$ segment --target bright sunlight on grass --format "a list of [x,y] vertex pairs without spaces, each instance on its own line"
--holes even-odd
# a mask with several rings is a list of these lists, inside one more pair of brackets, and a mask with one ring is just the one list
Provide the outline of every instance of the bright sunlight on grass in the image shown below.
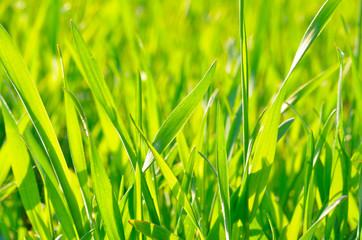
[[222,239],[362,239],[362,0],[233,0],[227,1],[183,0],[179,1],[111,0],[62,1],[58,0],[1,0],[0,8],[0,239],[80,239],[84,240],[119,239],[199,239],[203,240]]

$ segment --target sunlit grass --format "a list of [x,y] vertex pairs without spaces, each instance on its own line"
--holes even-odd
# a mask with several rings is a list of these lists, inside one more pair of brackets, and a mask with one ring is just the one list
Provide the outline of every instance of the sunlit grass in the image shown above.
[[0,93],[1,99],[0,144],[0,239],[269,239],[359,239],[362,231],[362,192],[360,188],[362,153],[362,101],[361,16],[362,2],[334,0],[308,1],[188,1],[63,1],[13,2],[5,0],[0,2]]

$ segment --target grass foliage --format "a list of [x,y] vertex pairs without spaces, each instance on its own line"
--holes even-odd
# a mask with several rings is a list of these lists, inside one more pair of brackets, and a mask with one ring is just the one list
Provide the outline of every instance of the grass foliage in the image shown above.
[[274,1],[265,0],[249,1],[140,1],[15,1],[0,1],[0,239],[228,239],[360,239],[362,232],[362,79],[362,0]]

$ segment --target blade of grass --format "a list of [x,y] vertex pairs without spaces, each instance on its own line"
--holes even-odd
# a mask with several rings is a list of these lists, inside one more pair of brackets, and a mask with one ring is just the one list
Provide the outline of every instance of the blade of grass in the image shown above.
[[135,162],[136,158],[135,154],[134,147],[127,131],[117,111],[113,98],[109,89],[106,83],[102,73],[97,64],[80,33],[74,22],[71,19],[71,27],[75,44],[82,68],[82,73],[87,80],[89,86],[94,96],[99,102],[105,110],[116,129],[120,137],[129,157],[133,167],[135,167]]
[[[72,160],[80,185],[86,212],[86,216],[83,217],[88,219],[90,226],[92,225],[91,216],[91,199],[90,190],[88,186],[88,174],[84,151],[81,134],[78,123],[78,120],[75,109],[73,108],[72,103],[67,94],[65,94],[64,97],[65,105],[66,119],[67,133]],[[57,46],[59,58],[59,67],[63,81],[64,87],[68,89],[68,81],[65,74],[64,69],[62,54],[59,46]]]
[[138,231],[144,234],[144,235],[153,239],[160,240],[179,240],[182,238],[180,238],[167,229],[161,226],[152,223],[136,220],[129,220],[129,223]]
[[285,235],[286,233],[285,239],[296,240],[298,239],[298,237],[301,227],[303,223],[302,218],[303,220],[304,200],[304,191],[303,189],[299,196],[299,198],[291,219],[289,223],[286,227]]
[[240,45],[241,67],[242,102],[243,109],[242,113],[243,131],[244,158],[244,163],[246,162],[247,152],[248,152],[249,134],[248,112],[249,92],[249,87],[248,58],[247,47],[246,30],[244,12],[244,0],[239,0],[239,33]]
[[[331,173],[331,186],[329,194],[329,201],[334,201],[338,197],[342,195],[348,195],[348,180],[350,173],[349,174],[348,160],[344,158],[342,152],[344,141],[343,116],[342,90],[343,76],[343,58],[344,54],[341,50],[337,48],[338,57],[340,66],[337,95],[336,125],[336,131],[334,141],[333,150],[332,167],[333,171]],[[337,226],[340,232],[343,237],[347,227],[348,207],[348,202],[344,203],[344,207],[339,210],[339,226]],[[334,224],[334,217],[330,218],[332,219],[328,219],[327,224],[326,236],[329,236],[330,233]],[[338,138],[342,139],[342,144],[338,143]]]
[[260,115],[256,123],[253,131],[251,135],[250,136],[248,151],[247,156],[247,164],[249,160],[250,159],[250,155],[252,151],[254,144],[255,141],[259,132],[260,128],[261,120],[263,117],[267,109],[264,109]]
[[[191,183],[191,180],[195,163],[196,155],[197,151],[195,146],[194,146],[190,154],[189,158],[187,162],[187,165],[184,171],[184,175],[182,179],[182,184],[181,182],[182,189],[185,193],[187,195],[189,191]],[[180,223],[182,215],[182,210],[183,210],[182,206],[178,203],[177,204],[176,210],[177,208],[176,215],[176,225],[175,229],[177,230],[178,224]]]
[[314,180],[313,161],[313,157],[315,149],[314,142],[315,142],[313,132],[309,128],[303,118],[296,110],[293,105],[292,105],[287,102],[286,103],[295,113],[301,121],[305,132],[308,138],[307,144],[306,144],[305,163],[304,186],[303,193],[304,191],[304,214],[303,233],[307,231],[307,229],[311,226],[312,222],[312,216],[314,208],[315,192]]
[[183,207],[194,225],[199,231],[201,239],[204,239],[204,236],[201,230],[197,220],[187,196],[182,189],[181,185],[175,176],[170,168],[164,160],[163,158],[152,145],[147,139],[143,132],[142,131],[138,126],[132,117],[131,118],[132,122],[140,133],[146,143],[151,150],[153,155],[163,174],[172,192],[176,197],[176,198]]
[[[237,214],[238,218],[245,218],[248,208],[251,213],[249,221],[253,218],[262,198],[270,172],[271,166],[274,160],[274,156],[276,148],[276,142],[278,130],[278,125],[281,107],[285,97],[288,80],[296,66],[305,53],[327,24],[336,8],[341,0],[327,0],[312,21],[305,34],[299,46],[289,71],[279,91],[277,96],[268,112],[264,125],[263,130],[257,143],[254,157],[251,163],[250,174],[250,179],[243,178],[244,186],[246,184],[250,184],[250,186],[242,187],[239,196],[239,200],[237,208]],[[246,202],[250,207],[246,208],[245,205]],[[248,189],[253,192],[247,193]]]
[[288,119],[279,125],[278,130],[277,142],[282,138],[287,131],[294,121],[294,118],[289,118],[291,119]]
[[320,216],[314,224],[308,229],[306,233],[304,233],[302,237],[298,240],[307,240],[311,239],[318,227],[322,220],[339,205],[348,197],[346,196],[341,196],[330,205],[322,212]]
[[[198,84],[179,104],[171,113],[164,122],[157,133],[152,143],[155,149],[161,154],[164,150],[177,135],[186,123],[192,114],[198,104],[206,92],[209,87],[216,68],[216,59],[203,78]],[[151,151],[148,151],[142,170],[142,171],[146,171],[153,161],[154,157]]]
[[336,112],[336,110],[333,110],[329,116],[322,130],[322,132],[319,137],[316,143],[315,151],[313,159],[313,166],[314,166],[319,157],[319,156],[324,145],[326,141],[328,133],[330,131],[334,121],[334,117]]
[[75,194],[81,194],[72,190],[70,183],[71,183],[69,171],[61,149],[50,120],[39,94],[35,84],[19,52],[14,45],[5,29],[0,25],[0,60],[11,82],[16,90],[28,113],[42,141],[44,147],[50,159],[63,190],[79,235],[83,235],[85,232],[82,222],[81,211],[82,206],[77,202]]
[[[141,137],[139,133],[137,131],[136,136],[136,143],[137,161],[135,175],[135,199],[134,197],[135,202],[134,207],[135,205],[134,213],[135,211],[135,216],[137,220],[143,220],[142,201],[142,191],[141,186],[142,183],[141,178],[141,174],[144,174],[141,172],[142,144]],[[136,111],[135,117],[136,115],[136,120],[139,126],[142,126],[142,89],[141,76],[139,71],[138,70],[138,75],[136,87],[136,103],[135,107]],[[142,234],[139,234],[138,238],[142,240]]]
[[34,138],[29,133],[25,132],[24,134],[26,137],[20,135],[26,144],[31,155],[38,169],[45,187],[50,199],[58,220],[61,224],[63,230],[66,235],[68,239],[79,239],[74,222],[66,201],[65,201],[63,193],[60,188],[59,184],[51,166],[48,161],[47,156],[39,154],[42,150]]
[[228,162],[230,162],[236,141],[239,134],[239,130],[242,122],[242,107],[243,105],[241,104],[238,109],[237,114],[236,112],[235,117],[232,122],[227,139],[226,143],[226,147],[228,159]]
[[7,140],[9,143],[11,153],[9,156],[13,172],[21,198],[22,203],[32,225],[41,238],[48,239],[52,237],[48,230],[44,220],[44,216],[41,204],[38,186],[36,180],[27,150],[23,143],[21,138],[18,134],[19,130],[11,113],[2,96],[0,96],[2,113],[4,117]]
[[[291,104],[289,105],[294,105],[300,100],[304,97],[309,94],[319,86],[326,80],[330,78],[339,68],[339,64],[335,64],[312,79],[300,87],[285,100],[285,102]],[[283,104],[281,112],[285,112],[288,108],[287,104]]]
[[[71,22],[71,26],[76,47],[78,54],[78,59],[80,63],[81,72],[87,80],[90,88],[97,101],[101,104],[117,131],[125,148],[133,168],[136,169],[136,154],[129,135],[118,113],[109,89],[106,84],[105,80],[95,60],[75,24],[72,20]],[[141,175],[142,186],[142,190],[152,222],[159,224],[159,217],[152,197],[145,178],[144,175]]]
[[[11,163],[8,156],[9,154],[10,147],[7,145],[10,145],[6,142],[1,146],[0,151],[1,166],[0,171],[0,186],[2,186],[8,175],[11,167]],[[20,120],[18,124],[18,128],[20,133],[23,133],[30,119],[29,118],[27,115],[24,115]]]
[[[357,113],[359,116],[361,120],[362,118],[362,101],[360,97],[359,97],[362,93],[361,73],[360,73],[358,64],[360,63],[358,59],[359,55],[356,58],[353,53],[353,52],[349,35],[349,32],[345,21],[342,15],[341,17],[342,23],[347,40],[347,48],[352,62],[353,84],[353,89],[355,93],[355,99],[357,107],[356,106]],[[360,25],[359,32],[359,36],[357,45],[358,51],[357,51],[360,55],[360,46],[361,42],[360,37],[362,25]],[[360,135],[361,133],[362,135],[362,129],[361,124],[358,125],[360,125],[357,129]],[[362,4],[360,7],[360,11],[362,11]]]
[[229,184],[228,169],[228,165],[226,153],[225,140],[225,134],[223,117],[221,111],[219,104],[218,103],[217,110],[217,141],[216,145],[217,157],[216,161],[217,165],[217,173],[219,191],[224,221],[225,233],[225,238],[228,240],[231,238],[231,230],[232,232],[231,226],[230,207]]
[[13,182],[9,183],[5,185],[0,188],[0,201],[3,201],[5,199],[17,189],[17,187],[16,182]]
[[361,239],[362,233],[362,172],[360,169],[359,180],[359,188],[358,192],[359,214],[359,218],[357,230],[357,234],[356,238],[357,240]]
[[95,195],[100,212],[105,225],[105,230],[107,234],[110,239],[125,239],[122,221],[120,221],[121,217],[120,211],[107,174],[99,155],[94,142],[90,134],[86,117],[82,108],[79,102],[69,90],[65,89],[65,93],[70,97],[70,99],[78,113],[82,121],[83,126],[88,140],[89,148],[89,153],[91,165],[91,175],[94,188]]
[[[248,113],[249,97],[249,83],[248,62],[247,43],[246,34],[246,30],[244,12],[244,0],[239,0],[239,35],[240,43],[241,73],[242,103],[243,109],[242,113],[243,131],[243,149],[244,147],[243,156],[243,163],[247,166],[248,149],[249,137],[249,117]],[[244,215],[244,235],[245,239],[249,239],[249,213],[247,210]],[[245,204],[244,208],[248,209],[249,202],[244,200]],[[248,187],[245,188],[246,194],[248,196]],[[246,173],[245,180],[248,176],[249,172],[247,170]],[[224,230],[227,231],[227,229]]]

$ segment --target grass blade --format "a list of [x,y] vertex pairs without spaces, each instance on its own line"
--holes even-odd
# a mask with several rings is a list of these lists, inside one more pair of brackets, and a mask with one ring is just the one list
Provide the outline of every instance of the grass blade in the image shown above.
[[289,223],[286,227],[285,234],[285,239],[296,240],[298,239],[298,237],[301,227],[303,223],[303,212],[304,208],[303,204],[304,200],[304,194],[303,190],[300,194],[297,204],[297,205],[294,211],[291,219]]
[[[171,113],[164,122],[157,133],[152,143],[155,149],[160,153],[165,149],[176,136],[186,123],[209,87],[216,68],[216,59],[203,78],[198,84],[179,104]],[[151,151],[148,151],[142,170],[143,171],[147,170],[152,163],[154,159]]]
[[357,240],[361,239],[362,233],[362,171],[360,171],[359,178],[359,185],[358,196],[359,214],[359,218],[357,230],[357,234],[356,238]]
[[144,234],[144,235],[153,239],[160,240],[179,240],[181,239],[170,231],[158,225],[152,223],[136,220],[129,220],[129,223],[136,229],[140,232]]
[[282,138],[287,131],[294,121],[294,118],[289,118],[291,119],[288,119],[279,125],[278,129],[278,133],[277,142]]
[[312,21],[302,39],[294,58],[293,61],[292,65],[288,74],[287,79],[293,71],[296,66],[313,42],[320,34],[328,23],[331,18],[332,15],[337,7],[341,1],[342,0],[327,0],[323,5],[317,14]]
[[225,233],[226,234],[225,238],[228,240],[231,238],[231,230],[232,232],[231,226],[230,207],[229,184],[228,169],[228,165],[226,153],[225,140],[225,134],[223,117],[221,111],[219,104],[218,103],[217,110],[217,150],[216,148],[217,154],[217,174],[219,190],[220,197],[223,215],[224,219]]
[[110,91],[106,83],[102,73],[97,64],[80,33],[73,21],[71,21],[71,27],[74,39],[75,44],[82,67],[82,72],[87,80],[90,88],[93,94],[97,100],[102,106],[106,112],[116,129],[120,137],[132,164],[135,168],[135,161],[136,157],[133,145],[128,133],[118,113],[113,99]]
[[204,237],[197,220],[190,203],[181,187],[181,185],[175,176],[170,168],[164,160],[163,158],[152,145],[147,139],[143,132],[142,131],[135,122],[131,116],[132,120],[137,129],[140,133],[146,143],[151,150],[153,155],[163,174],[169,186],[179,202],[185,210],[195,227],[199,230],[201,239],[204,239]]
[[[96,62],[82,37],[74,22],[71,20],[71,26],[75,43],[78,53],[82,68],[81,71],[84,75],[93,94],[97,100],[103,107],[113,124],[117,131],[121,139],[130,160],[133,168],[136,169],[136,154],[132,143],[129,135],[122,121],[118,114],[117,110],[110,92],[107,86],[104,78]],[[142,185],[142,189],[149,212],[153,222],[159,223],[159,218],[149,190],[145,179],[143,175],[141,175]]]
[[324,145],[326,141],[327,137],[328,134],[331,129],[334,120],[334,116],[336,112],[336,110],[333,110],[329,116],[322,130],[322,132],[319,137],[316,143],[316,145],[313,160],[313,166],[314,166],[319,157],[319,156]]
[[322,220],[332,211],[339,205],[348,197],[346,196],[341,196],[330,205],[323,211],[318,219],[303,235],[300,239],[301,240],[307,240],[311,239],[313,235],[317,229]]
[[95,144],[90,134],[85,114],[80,104],[74,96],[69,90],[65,89],[65,93],[69,96],[82,121],[83,126],[86,131],[89,147],[89,151],[91,166],[91,174],[95,195],[100,212],[105,225],[105,230],[107,234],[110,239],[125,239],[123,227],[121,219],[122,219],[115,195],[113,194],[112,187],[105,169],[97,151]]
[[[288,98],[285,102],[291,105],[294,105],[304,97],[310,93],[323,83],[326,80],[332,76],[339,68],[339,64],[335,64],[312,79],[300,87],[293,93]],[[288,105],[287,104],[283,104],[282,108],[282,112],[284,112],[288,109]]]
[[61,224],[63,230],[66,235],[69,239],[78,239],[78,235],[69,209],[67,203],[61,190],[58,182],[56,176],[52,170],[52,167],[49,163],[47,157],[43,153],[41,148],[36,141],[33,136],[26,132],[24,134],[25,137],[21,136],[26,144],[31,155],[38,169],[42,179],[45,185],[47,194],[48,194],[56,214],[57,218]]
[[60,146],[48,115],[39,94],[35,84],[19,52],[14,45],[5,29],[0,25],[0,60],[11,82],[16,90],[28,113],[41,139],[53,166],[63,190],[78,232],[80,236],[86,233],[83,227],[80,209],[83,207],[77,202],[76,194],[71,187],[71,183],[70,174]]
[[0,201],[3,201],[5,199],[17,189],[17,187],[16,182],[12,182],[10,183],[5,185],[0,188]]
[[228,159],[228,163],[229,162],[232,156],[232,155],[237,138],[239,134],[240,127],[242,122],[242,104],[241,104],[238,109],[237,113],[236,113],[231,125],[228,136],[227,135],[226,147]]
[[[6,142],[1,146],[0,151],[1,166],[0,171],[0,186],[2,186],[8,175],[11,167],[11,163],[8,156],[9,154],[10,147],[7,145],[10,145]],[[23,116],[25,117],[22,117],[18,124],[18,128],[20,133],[23,133],[29,121],[29,117],[26,115]],[[5,129],[4,132],[5,134]]]
[[[134,190],[135,195],[134,202],[135,200],[134,206],[135,218],[139,220],[143,220],[142,201],[142,190],[141,186],[142,186],[141,174],[143,174],[141,171],[142,146],[142,141],[141,137],[139,133],[136,133],[136,141],[137,161],[135,175],[135,192]],[[135,113],[137,123],[141,126],[142,126],[142,89],[141,76],[138,70],[138,77],[136,87],[136,105],[135,103],[136,115]],[[142,239],[142,235],[140,233],[139,235],[139,239]]]
[[[184,175],[181,183],[182,189],[185,193],[187,195],[189,191],[191,183],[191,180],[195,163],[195,161],[197,153],[196,147],[194,146],[190,154],[185,171],[184,170]],[[181,220],[182,214],[182,209],[183,211],[182,205],[181,207],[179,203],[177,203],[176,212],[176,230]]]
[[[329,192],[329,201],[334,201],[338,197],[342,195],[348,195],[348,179],[350,174],[349,165],[349,159],[346,159],[342,153],[344,141],[343,117],[342,100],[343,66],[343,58],[344,54],[337,48],[339,63],[340,61],[340,67],[338,84],[337,97],[336,122],[336,129],[333,148],[332,167],[333,171],[331,173],[331,186]],[[339,226],[337,226],[342,237],[346,231],[348,214],[347,210],[348,206],[348,202],[344,203],[344,207],[339,210],[338,219],[339,217]],[[334,217],[333,217],[327,221],[326,236],[329,236],[330,233],[334,224]],[[342,139],[341,144],[337,139]]]
[[246,210],[242,203],[245,201],[243,197],[247,197],[249,204],[249,211],[251,211],[250,221],[253,218],[263,196],[270,172],[271,166],[274,160],[274,156],[276,148],[278,129],[278,125],[280,117],[280,112],[285,96],[289,77],[304,54],[316,38],[322,31],[330,19],[334,11],[340,2],[342,0],[327,0],[312,21],[305,34],[297,51],[288,74],[284,81],[282,86],[279,91],[277,96],[268,112],[264,125],[263,130],[257,143],[254,157],[251,163],[250,176],[250,180],[244,179],[244,183],[249,182],[250,186],[242,188],[242,191],[248,191],[245,189],[250,189],[248,194],[239,193],[239,201],[237,209],[239,217],[245,216],[244,210]]
[[112,190],[112,187],[109,181],[109,179],[95,146],[93,141],[89,136],[89,141],[92,178],[94,184],[94,188],[95,194],[100,211],[105,225],[105,229],[109,238],[112,239],[125,239],[123,228],[121,220],[120,222],[121,217],[117,202]]
[[[84,218],[88,218],[88,219],[91,224],[91,214],[88,212],[91,211],[91,202],[90,190],[88,186],[88,174],[84,151],[81,134],[79,127],[78,120],[75,109],[72,104],[71,100],[67,94],[64,95],[66,118],[67,132],[72,160],[80,185],[82,193],[83,200],[85,204],[87,216]],[[68,89],[68,81],[65,74],[64,69],[63,60],[60,48],[58,45],[59,63],[59,67],[61,71],[64,87]]]
[[18,134],[19,131],[15,121],[10,111],[3,98],[0,95],[2,113],[4,117],[7,140],[10,147],[10,152],[9,156],[13,173],[15,178],[22,202],[31,223],[34,228],[41,238],[48,239],[52,237],[44,221],[44,216],[41,204],[38,186],[29,156],[26,147],[22,141],[21,137]]

